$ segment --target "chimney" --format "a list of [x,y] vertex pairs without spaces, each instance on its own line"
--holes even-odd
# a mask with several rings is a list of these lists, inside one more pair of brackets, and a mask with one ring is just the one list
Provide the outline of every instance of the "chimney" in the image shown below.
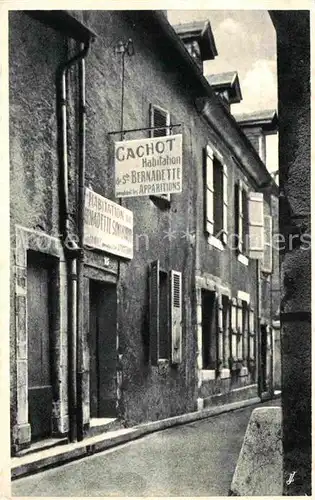
[[203,70],[203,61],[212,60],[218,55],[209,19],[206,21],[201,21],[176,25],[173,26],[173,28],[182,40],[187,50],[191,56]]
[[217,95],[219,95],[226,108],[230,111],[231,104],[238,103],[242,100],[242,97],[239,80],[237,71],[232,71],[234,72],[229,72],[205,76],[211,86]]
[[255,148],[262,161],[266,164],[266,136],[276,134],[278,129],[278,118],[276,110],[265,110],[256,112],[236,115],[234,117]]

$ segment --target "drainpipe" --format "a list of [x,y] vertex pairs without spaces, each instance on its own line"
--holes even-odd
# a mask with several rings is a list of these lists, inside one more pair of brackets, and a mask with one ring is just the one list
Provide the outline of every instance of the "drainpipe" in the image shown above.
[[78,279],[77,286],[77,301],[78,305],[77,318],[77,438],[79,441],[83,440],[83,387],[84,365],[83,357],[84,353],[84,219],[85,197],[85,172],[86,164],[85,160],[86,144],[86,112],[85,89],[85,61],[84,57],[87,55],[89,48],[89,43],[85,44],[81,44],[81,49],[84,54],[79,63],[79,151],[78,208],[78,225],[79,247],[80,249],[78,261],[77,274]]
[[257,322],[256,320],[257,328],[257,341],[256,345],[257,353],[257,367],[256,371],[258,380],[257,379],[258,385],[258,397],[262,397],[262,384],[261,361],[261,311],[260,307],[261,301],[261,292],[260,269],[260,261],[261,260],[257,259],[256,264],[256,269],[257,291],[257,303],[256,307],[257,313]]
[[68,160],[67,149],[68,145],[67,140],[67,106],[66,75],[69,69],[76,63],[85,57],[89,48],[89,44],[86,44],[83,50],[82,50],[67,62],[59,67],[57,84],[58,86],[58,94],[60,107],[58,115],[59,119],[60,140],[59,155],[60,159],[62,184],[61,189],[62,198],[61,209],[61,228],[68,268],[68,345],[69,367],[69,438],[71,442],[76,441],[77,435],[77,328],[77,312],[78,308],[77,297],[77,264],[79,248],[70,232],[69,204],[68,193]]

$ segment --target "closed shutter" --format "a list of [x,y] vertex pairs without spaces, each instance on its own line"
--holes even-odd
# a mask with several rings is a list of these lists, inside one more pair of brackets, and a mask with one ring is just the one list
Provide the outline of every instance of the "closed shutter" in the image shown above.
[[231,302],[231,356],[233,360],[237,360],[237,303],[235,298],[233,298]]
[[171,342],[171,359],[173,364],[177,364],[181,362],[182,356],[182,276],[181,272],[171,270],[171,275]]
[[[151,131],[151,137],[160,137],[170,135],[170,113],[166,110],[159,107],[151,104],[150,107],[150,127],[162,127]],[[151,197],[157,198],[161,198],[170,201],[170,194],[156,194]]]
[[254,361],[255,357],[255,328],[254,315],[254,311],[252,307],[249,310],[249,357],[251,361]]
[[242,251],[244,255],[248,255],[248,194],[246,188],[243,188],[242,193],[242,203],[243,223],[243,247]]
[[206,148],[206,170],[205,174],[206,180],[205,188],[206,214],[205,221],[206,225],[205,230],[209,235],[214,235],[214,194],[213,171],[213,165],[214,157],[212,149],[208,145]]
[[217,302],[218,326],[218,365],[221,366],[223,361],[223,348],[224,350],[223,343],[224,339],[223,338],[223,308],[222,295],[218,294],[217,298]]
[[253,259],[263,259],[264,247],[264,216],[263,193],[251,192],[249,193],[248,204],[249,230],[249,257]]
[[243,195],[242,197],[243,188],[242,181],[239,181],[238,186],[238,218],[239,216],[238,223],[238,250],[241,254],[243,251],[243,246],[244,242],[243,237],[243,215],[244,217],[243,210]]
[[249,315],[249,308],[248,304],[244,303],[243,308],[243,358],[245,362],[245,366],[247,364],[248,356],[248,343]]
[[227,244],[228,238],[228,173],[227,166],[223,164],[223,226],[222,239],[223,243]]
[[237,352],[237,357],[239,361],[242,361],[243,357],[243,343],[242,339],[243,333],[243,315],[242,302],[239,298],[237,301],[237,329],[238,333]]
[[150,356],[152,365],[157,365],[159,357],[159,273],[159,262],[158,260],[151,263],[150,270],[150,275],[149,279],[150,283]]
[[264,235],[265,239],[264,244],[264,252],[262,266],[261,270],[266,273],[267,273],[271,274],[273,265],[272,258],[272,250],[273,252],[272,243],[272,217],[269,215],[265,215],[264,218]]
[[165,136],[170,134],[170,128],[164,128],[170,125],[170,115],[168,111],[163,109],[156,106],[151,105],[150,110],[150,127],[162,127],[158,129],[152,130],[151,137],[158,137]]

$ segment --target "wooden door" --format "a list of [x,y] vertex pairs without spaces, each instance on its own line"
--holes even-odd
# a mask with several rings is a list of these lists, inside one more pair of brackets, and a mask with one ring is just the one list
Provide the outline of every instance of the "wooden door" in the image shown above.
[[53,298],[50,289],[51,275],[52,271],[51,262],[41,256],[40,254],[28,252],[27,275],[27,302],[28,324],[27,328],[28,334],[28,398],[29,420],[31,427],[31,436],[33,440],[49,436],[51,432],[52,396],[51,359],[51,342],[50,335],[51,331],[50,308],[50,302]]
[[90,327],[89,338],[90,360],[90,417],[95,418],[114,417],[116,414],[116,365],[117,361],[116,344],[116,309],[117,305],[116,286],[114,285],[91,280],[90,283]]

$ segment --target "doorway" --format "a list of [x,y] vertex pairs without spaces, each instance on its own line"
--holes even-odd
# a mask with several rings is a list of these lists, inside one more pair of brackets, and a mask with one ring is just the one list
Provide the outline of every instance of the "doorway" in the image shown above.
[[90,280],[90,321],[89,335],[90,369],[90,418],[112,418],[116,416],[116,372],[117,368],[116,335],[117,307],[117,294],[115,285],[94,280]]
[[53,299],[55,295],[53,288],[53,280],[55,273],[55,259],[37,252],[28,251],[27,256],[27,321],[28,343],[28,404],[29,420],[31,428],[31,440],[34,441],[51,436],[52,403],[53,399],[52,366],[52,326],[53,312],[55,305]]

